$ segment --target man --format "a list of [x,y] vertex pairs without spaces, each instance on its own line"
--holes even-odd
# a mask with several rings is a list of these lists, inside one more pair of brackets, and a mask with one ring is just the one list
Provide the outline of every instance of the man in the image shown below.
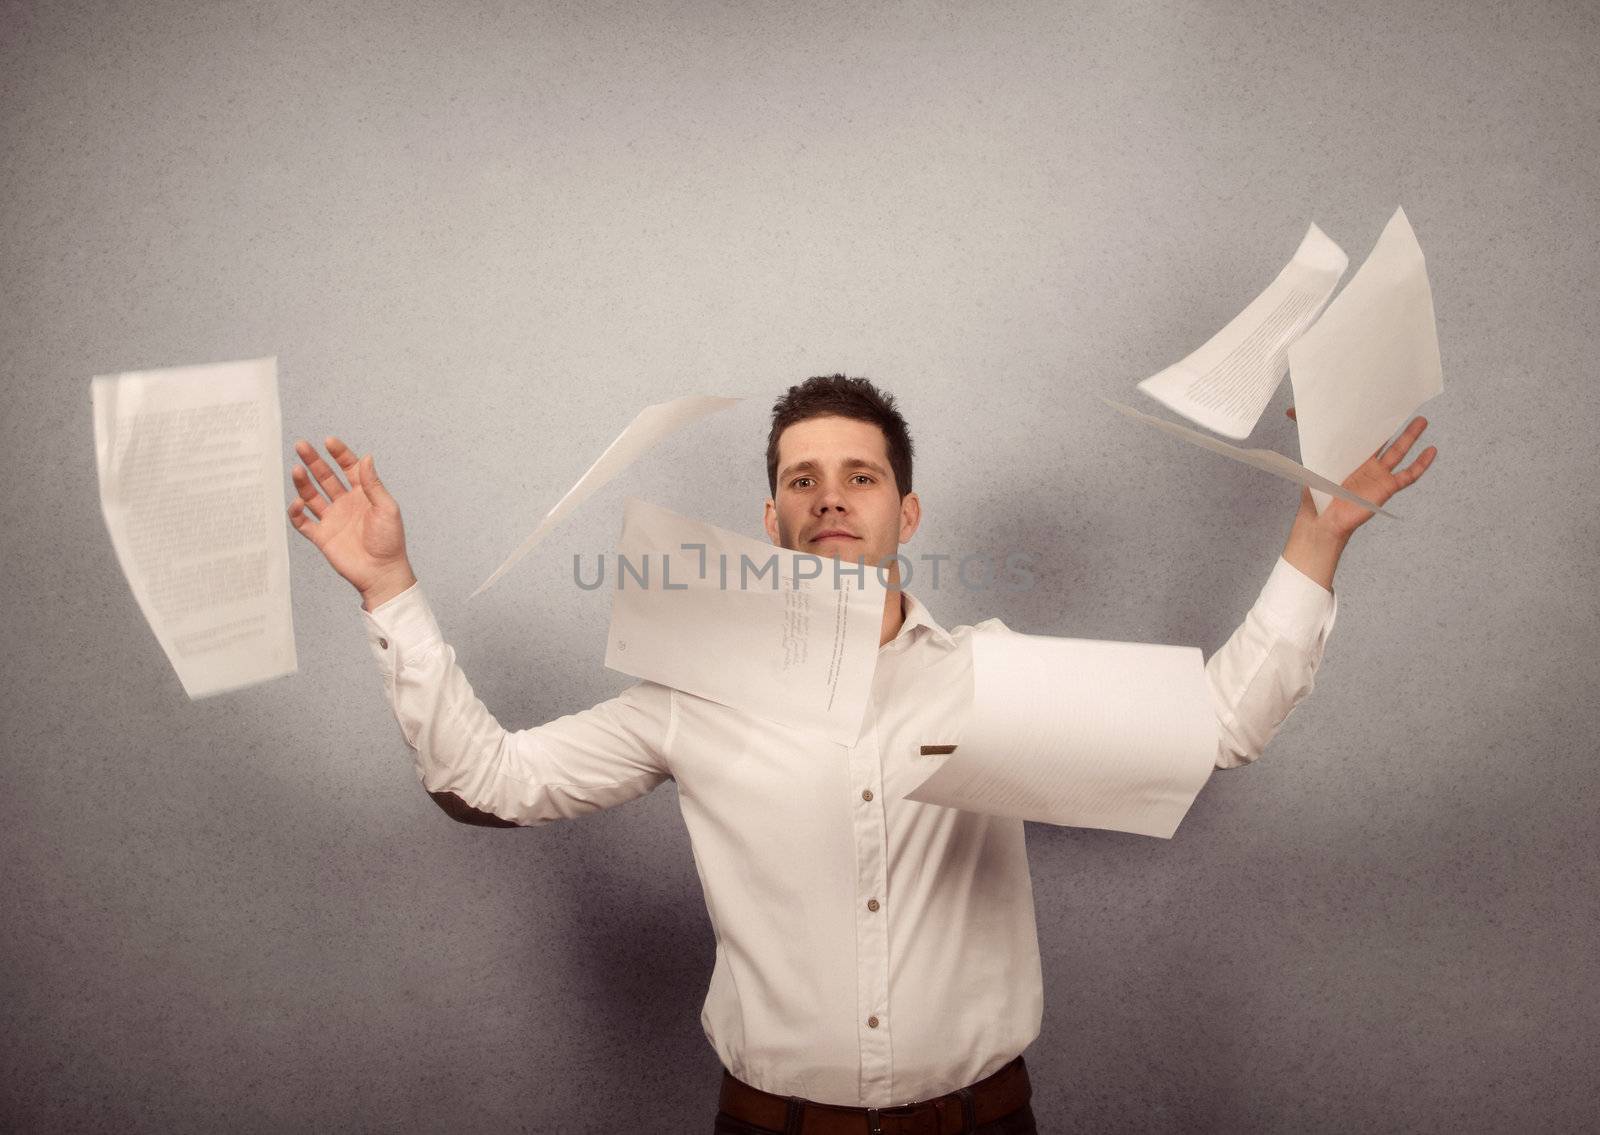
[[[1040,1031],[1043,991],[1022,822],[901,799],[926,773],[916,747],[931,737],[957,741],[971,688],[970,626],[946,630],[899,583],[898,549],[920,525],[909,433],[892,400],[867,381],[834,374],[793,387],[775,404],[767,454],[769,489],[763,522],[771,542],[797,551],[891,565],[871,698],[857,743],[846,747],[646,680],[591,709],[518,732],[505,731],[473,695],[407,562],[400,512],[368,455],[358,460],[336,437],[326,441],[351,488],[302,440],[289,519],[362,594],[368,634],[394,710],[425,787],[458,819],[532,825],[621,804],[674,777],[716,939],[715,963],[701,1021],[726,1070],[714,1131],[735,1135],[793,1132],[1034,1132],[1023,1052]],[[1347,540],[1372,513],[1335,499],[1319,516],[1305,491],[1282,556],[1244,623],[1206,665],[1218,722],[1218,767],[1252,762],[1311,683],[1336,609],[1330,583]],[[1378,505],[1422,475],[1434,457],[1432,446],[1403,472],[1395,469],[1427,424],[1420,418],[1344,483]]]

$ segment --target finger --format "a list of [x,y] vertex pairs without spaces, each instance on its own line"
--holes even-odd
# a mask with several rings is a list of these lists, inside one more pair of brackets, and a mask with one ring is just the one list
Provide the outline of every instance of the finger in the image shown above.
[[1419,416],[1413,419],[1399,437],[1394,440],[1380,460],[1388,468],[1392,470],[1401,460],[1420,436],[1427,424],[1426,419]]
[[1412,420],[1405,430],[1388,448],[1379,459],[1381,464],[1388,470],[1394,470],[1420,436],[1427,424],[1426,419],[1420,416]]
[[385,507],[395,504],[394,499],[383,484],[375,469],[375,457],[369,453],[362,458],[358,464],[355,479],[360,485],[367,498],[374,506]]
[[1405,469],[1394,474],[1399,483],[1399,487],[1403,488],[1416,482],[1431,465],[1437,454],[1437,447],[1429,446]]
[[353,489],[355,484],[354,470],[358,462],[356,455],[337,436],[327,436],[324,443],[329,453],[343,470]]
[[322,457],[315,448],[304,442],[297,442],[296,450],[330,500],[336,500],[348,490],[338,476]]
[[1286,416],[1293,420],[1297,421],[1296,411],[1295,413],[1295,407],[1291,406],[1286,410]]
[[315,540],[313,534],[318,524],[307,513],[305,502],[297,498],[291,502],[288,508],[288,518],[291,525],[309,539]]
[[299,498],[296,503],[300,504],[320,521],[327,503],[316,486],[311,480],[307,470],[296,465],[292,470],[292,478]]

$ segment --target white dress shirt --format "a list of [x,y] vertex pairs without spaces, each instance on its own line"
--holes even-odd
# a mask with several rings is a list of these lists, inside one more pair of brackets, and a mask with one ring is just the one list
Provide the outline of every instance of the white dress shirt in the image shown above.
[[[363,616],[392,707],[425,787],[522,825],[574,817],[631,800],[674,777],[715,937],[715,959],[701,1024],[726,1069],[758,1089],[828,1103],[881,1108],[936,1096],[985,1077],[1024,1051],[1040,1031],[1043,993],[1023,822],[900,799],[927,775],[919,745],[957,742],[972,687],[969,625],[946,631],[909,592],[898,636],[880,647],[869,704],[857,744],[847,746],[645,680],[597,706],[528,729],[507,731],[474,695],[418,584]],[[1294,705],[1308,693],[1336,612],[1335,596],[1280,558],[1244,623],[1205,665],[1219,726],[1218,768],[1254,761]]]

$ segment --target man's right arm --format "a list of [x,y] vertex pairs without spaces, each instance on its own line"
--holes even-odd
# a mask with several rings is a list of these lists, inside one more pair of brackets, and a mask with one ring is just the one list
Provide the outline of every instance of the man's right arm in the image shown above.
[[667,760],[673,724],[673,691],[656,683],[641,682],[608,701],[530,729],[507,731],[474,694],[443,635],[419,583],[363,613],[370,646],[403,737],[413,751],[419,780],[445,811],[463,822],[528,825],[579,816],[642,796],[671,776]]
[[416,753],[417,772],[437,804],[459,821],[494,825],[526,824],[579,815],[642,795],[666,779],[674,702],[670,689],[642,682],[612,700],[532,729],[509,733],[476,698],[443,638],[409,563],[400,508],[379,477],[371,454],[359,458],[336,436],[324,441],[337,470],[303,439],[294,448],[304,464],[291,471],[297,495],[288,507],[288,520],[361,595],[368,636],[403,736]]
[[[472,807],[452,792],[429,792],[430,797],[451,818],[463,824],[488,827],[518,827],[515,822]],[[405,571],[394,580],[382,582],[363,595],[362,610],[369,612],[416,584],[417,580],[407,564]]]

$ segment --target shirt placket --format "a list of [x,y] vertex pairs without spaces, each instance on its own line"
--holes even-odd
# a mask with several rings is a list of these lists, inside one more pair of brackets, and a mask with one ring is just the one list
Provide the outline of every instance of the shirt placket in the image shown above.
[[855,896],[858,994],[857,1026],[861,1061],[861,1095],[863,1102],[888,1100],[892,1084],[891,1011],[888,1003],[889,947],[887,928],[887,846],[881,754],[877,736],[877,705],[869,703],[868,716],[858,744],[849,750],[857,876]]

